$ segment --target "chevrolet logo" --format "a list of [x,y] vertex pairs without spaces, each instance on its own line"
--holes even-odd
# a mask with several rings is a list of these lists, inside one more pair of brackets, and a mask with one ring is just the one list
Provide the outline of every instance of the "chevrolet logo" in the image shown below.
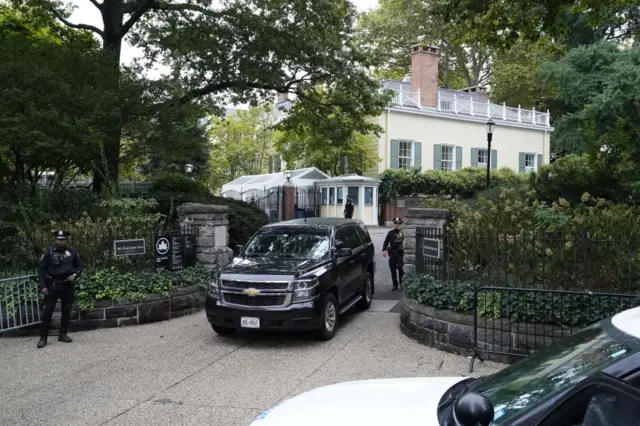
[[254,288],[248,288],[250,289],[245,289],[243,292],[243,294],[245,294],[251,297],[255,296],[259,294],[260,294],[260,290],[258,290]]

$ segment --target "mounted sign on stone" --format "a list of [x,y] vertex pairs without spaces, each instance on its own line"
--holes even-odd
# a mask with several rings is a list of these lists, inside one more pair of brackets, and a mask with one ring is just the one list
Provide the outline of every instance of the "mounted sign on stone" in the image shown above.
[[422,251],[424,257],[429,258],[440,259],[442,251],[442,242],[440,239],[432,238],[423,238]]
[[142,255],[146,253],[146,247],[144,239],[131,239],[129,240],[115,240],[113,243],[114,248],[113,248],[115,256],[127,256]]
[[157,271],[164,270],[174,271],[183,269],[185,267],[195,266],[196,260],[196,243],[194,235],[173,235],[171,236],[157,236],[155,244],[155,263]]

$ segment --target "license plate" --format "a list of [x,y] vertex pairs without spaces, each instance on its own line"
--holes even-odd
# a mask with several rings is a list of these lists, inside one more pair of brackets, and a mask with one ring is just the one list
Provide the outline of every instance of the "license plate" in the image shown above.
[[241,317],[241,327],[246,328],[260,328],[260,319],[255,317]]

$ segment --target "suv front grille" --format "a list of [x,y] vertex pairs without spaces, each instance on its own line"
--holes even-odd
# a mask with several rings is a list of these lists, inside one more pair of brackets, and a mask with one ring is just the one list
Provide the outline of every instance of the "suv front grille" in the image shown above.
[[265,306],[280,306],[284,305],[286,298],[286,294],[264,294],[252,296],[240,293],[223,292],[224,301],[231,304],[256,307]]
[[290,284],[287,282],[256,282],[238,281],[222,280],[222,288],[237,289],[245,289],[254,288],[262,290],[286,290]]

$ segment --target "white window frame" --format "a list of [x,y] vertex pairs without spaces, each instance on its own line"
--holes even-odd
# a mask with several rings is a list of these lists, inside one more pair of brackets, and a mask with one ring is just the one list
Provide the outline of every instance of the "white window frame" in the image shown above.
[[[477,151],[478,157],[476,160],[478,167],[482,167],[486,168],[489,160],[489,150],[486,148],[478,148],[478,153]],[[481,152],[486,152],[487,154],[486,161],[484,162],[480,161],[481,156]]]
[[[409,169],[415,167],[415,141],[409,140],[404,140],[400,139],[398,142],[398,169]],[[402,156],[400,155],[401,151],[401,143],[409,144],[410,148],[410,157]],[[401,159],[409,159],[409,166],[402,167],[401,163]]]
[[[441,165],[440,169],[443,171],[455,171],[456,169],[456,160],[457,162],[456,153],[456,147],[455,145],[447,144],[441,144],[441,155],[440,162],[441,160]],[[444,156],[445,148],[451,148],[452,152],[451,156],[451,160],[444,160]],[[451,170],[445,169],[444,170],[443,166],[446,163],[451,163]]]
[[[536,171],[538,168],[538,163],[537,165],[538,159],[538,154],[534,153],[525,153],[525,171],[526,173],[530,173]],[[527,156],[529,156],[529,155],[533,156],[533,166],[529,167],[528,165],[527,167]]]

